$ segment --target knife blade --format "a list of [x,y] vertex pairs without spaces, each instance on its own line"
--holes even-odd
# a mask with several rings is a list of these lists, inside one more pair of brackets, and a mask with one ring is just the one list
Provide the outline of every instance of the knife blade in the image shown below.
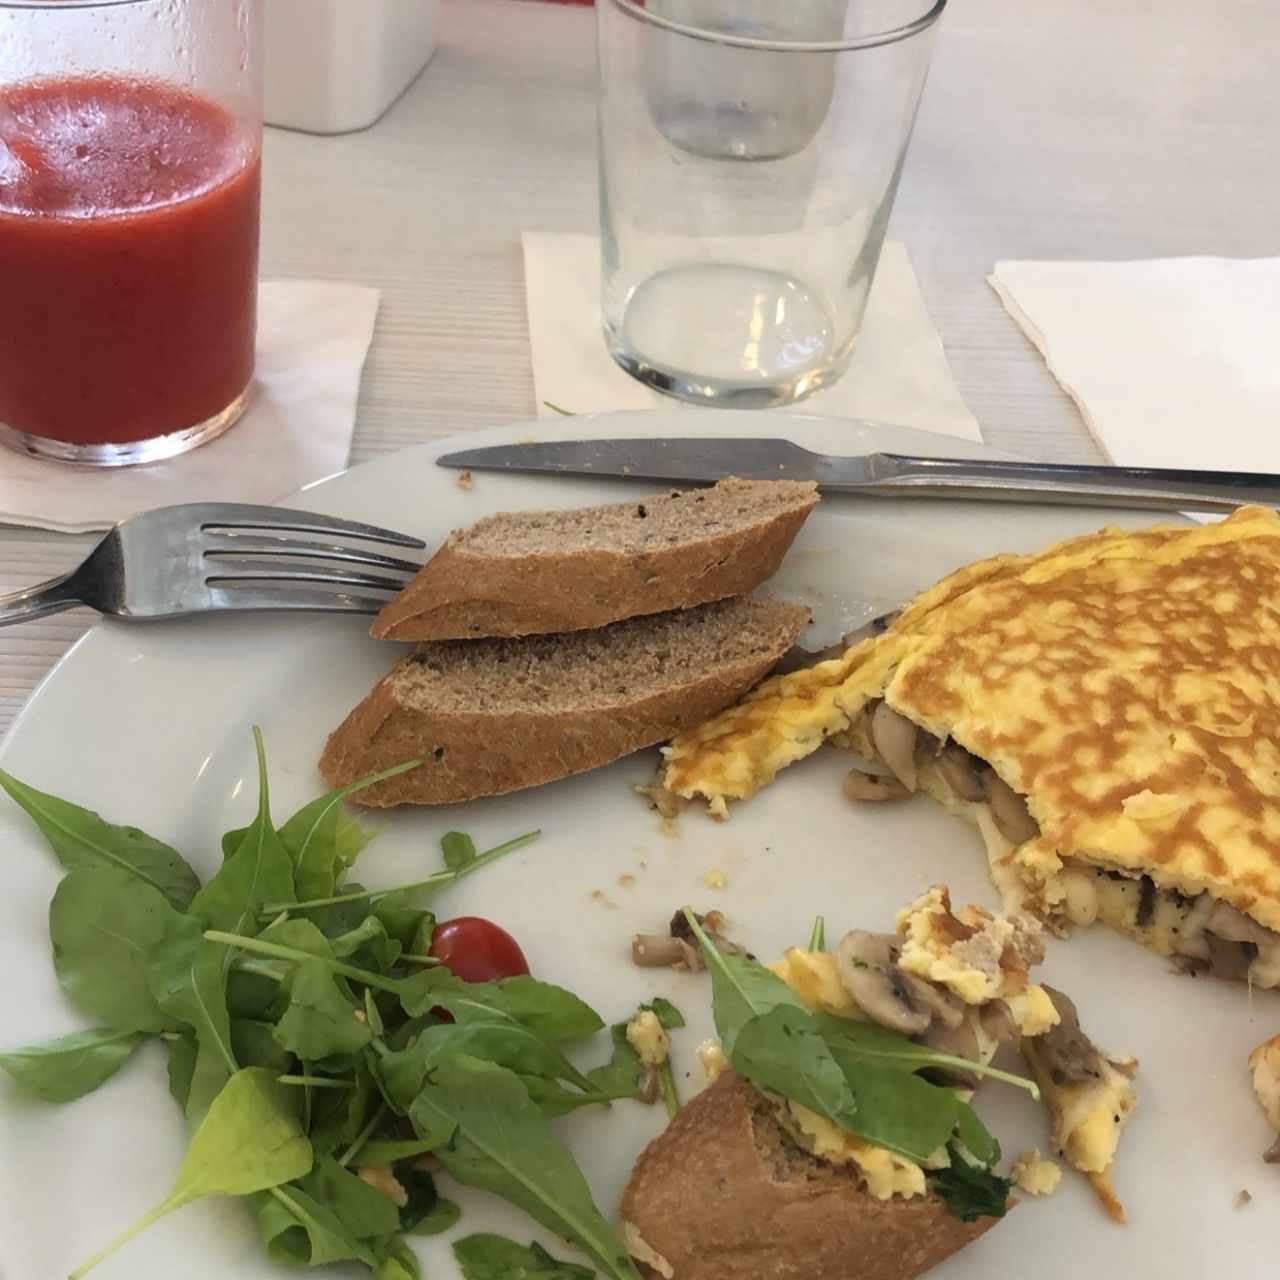
[[822,493],[896,497],[917,496],[1056,504],[1221,512],[1252,503],[1275,507],[1280,503],[1280,476],[1273,474],[923,457],[885,452],[846,457],[820,454],[781,438],[643,438],[564,441],[494,446],[451,453],[436,459],[444,467],[519,473],[593,476],[708,485],[730,474],[747,479],[788,479],[815,481]]

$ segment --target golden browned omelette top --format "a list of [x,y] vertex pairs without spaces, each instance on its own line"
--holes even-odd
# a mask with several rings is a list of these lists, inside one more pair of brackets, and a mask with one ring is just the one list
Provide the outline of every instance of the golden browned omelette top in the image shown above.
[[888,631],[827,662],[765,682],[742,702],[668,747],[667,787],[685,796],[702,795],[721,813],[726,799],[747,796],[829,736],[846,730],[869,700],[879,697],[939,738],[950,738],[986,761],[1026,800],[1042,834],[1017,852],[1022,876],[1053,875],[1065,856],[1151,875],[1159,886],[1190,894],[1206,891],[1280,930],[1280,515],[1250,506],[1215,525],[1131,531],[1109,528],[1027,556],[1002,556],[963,568],[917,598]]

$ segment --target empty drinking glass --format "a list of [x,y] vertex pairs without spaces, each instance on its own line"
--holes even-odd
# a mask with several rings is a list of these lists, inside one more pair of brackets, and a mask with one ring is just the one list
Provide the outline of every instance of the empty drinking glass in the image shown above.
[[926,75],[934,27],[945,0],[598,0],[600,194],[603,328],[610,351],[624,369],[663,392],[691,401],[745,407],[793,403],[837,379],[850,363]]

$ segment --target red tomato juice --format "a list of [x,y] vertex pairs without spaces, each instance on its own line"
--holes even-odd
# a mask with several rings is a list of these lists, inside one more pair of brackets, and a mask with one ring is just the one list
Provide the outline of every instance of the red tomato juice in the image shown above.
[[69,444],[113,444],[144,440],[199,425],[233,403],[251,382],[254,349],[261,161],[256,138],[219,105],[174,86],[152,81],[91,76],[26,82],[0,89],[9,117],[0,146],[0,425]]

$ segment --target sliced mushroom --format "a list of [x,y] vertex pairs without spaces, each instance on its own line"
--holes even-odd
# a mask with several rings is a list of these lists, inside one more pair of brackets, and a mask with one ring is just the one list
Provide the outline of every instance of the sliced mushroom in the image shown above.
[[917,772],[915,759],[918,731],[916,726],[882,700],[876,705],[871,718],[870,731],[872,742],[880,759],[911,793],[917,789]]
[[1006,838],[1017,846],[1035,838],[1040,834],[1038,826],[1029,813],[1025,800],[997,775],[993,771],[987,777],[987,795],[994,824]]
[[979,1016],[984,1034],[990,1039],[1001,1043],[1016,1040],[1020,1034],[1012,1014],[1006,1002],[1002,1000],[993,1000],[980,1007]]
[[949,1029],[957,1028],[964,1020],[966,1005],[944,987],[904,971],[899,967],[897,971],[903,986],[914,1004],[929,1011],[933,1018]]
[[1215,977],[1231,981],[1247,981],[1251,964],[1258,954],[1258,949],[1253,943],[1224,938],[1207,929],[1203,935],[1210,957],[1209,964],[1210,970]]
[[874,775],[853,768],[845,777],[843,788],[846,798],[855,802],[874,802],[897,801],[910,798],[912,792],[894,775]]
[[1057,1087],[1102,1080],[1104,1060],[1099,1050],[1081,1029],[1075,1004],[1064,994],[1046,985],[1044,989],[1061,1017],[1059,1024],[1042,1035],[1022,1040],[1022,1051],[1037,1073],[1042,1072]]
[[982,775],[982,764],[977,758],[956,743],[947,743],[935,760],[938,772],[952,792],[960,799],[972,803],[981,802],[986,796]]
[[930,1027],[931,1011],[916,1006],[897,966],[898,942],[896,936],[854,930],[846,935],[836,950],[837,971],[842,984],[862,1011],[876,1023],[909,1036],[919,1036]]
[[653,935],[637,934],[632,937],[632,960],[635,965],[642,967],[668,967],[685,961],[687,946],[683,940],[663,935]]
[[[920,1039],[920,1043],[938,1052],[978,1063],[983,1060],[978,1034],[971,1021],[965,1018],[955,1029],[933,1024]],[[935,1067],[920,1073],[935,1084],[975,1090],[981,1082],[981,1077],[956,1067]]]

